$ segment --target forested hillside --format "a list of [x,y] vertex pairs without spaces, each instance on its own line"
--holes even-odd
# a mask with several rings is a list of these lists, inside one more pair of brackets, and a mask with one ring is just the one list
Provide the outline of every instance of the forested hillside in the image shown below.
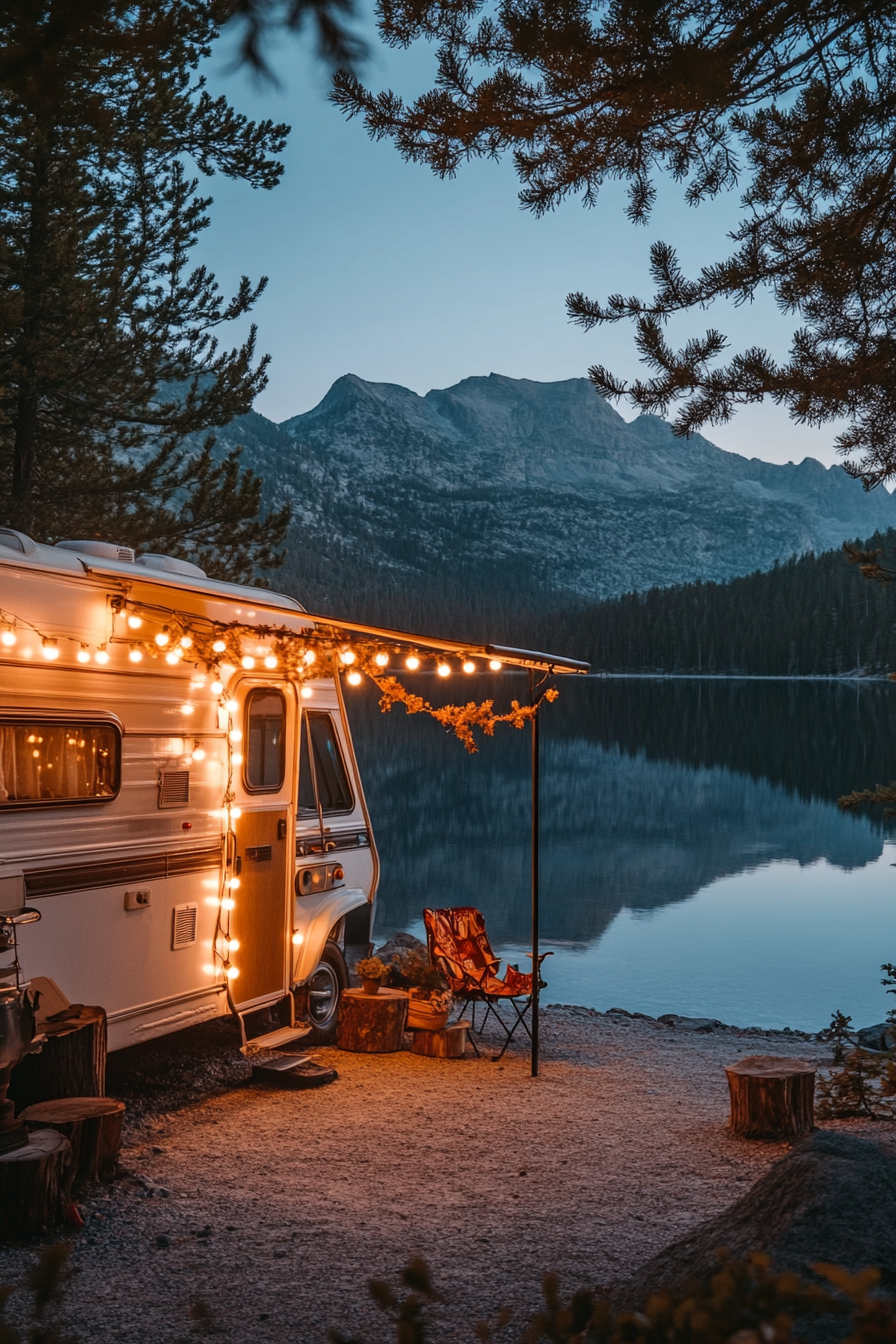
[[[700,582],[629,594],[540,623],[529,635],[558,649],[590,660],[595,670],[695,674],[732,673],[752,675],[840,675],[852,672],[869,674],[896,671],[896,591],[864,578],[840,548],[817,555],[809,554],[724,583]],[[896,549],[896,530],[889,529],[862,543],[864,549]]]

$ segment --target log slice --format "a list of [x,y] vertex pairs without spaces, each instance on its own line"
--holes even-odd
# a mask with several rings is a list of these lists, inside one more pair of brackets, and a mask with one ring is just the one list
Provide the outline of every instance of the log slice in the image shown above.
[[52,1129],[68,1139],[72,1149],[75,1181],[111,1181],[115,1175],[120,1148],[125,1105],[115,1099],[100,1097],[72,1097],[38,1103],[25,1109],[18,1117],[34,1132]]
[[107,1015],[101,1007],[72,1005],[65,1013],[39,1024],[39,1030],[47,1036],[40,1053],[27,1056],[13,1069],[8,1095],[15,1102],[17,1111],[42,1101],[66,1097],[104,1096],[107,1048]]
[[26,1146],[0,1156],[0,1238],[6,1239],[43,1232],[59,1222],[69,1201],[73,1169],[71,1146],[64,1136],[51,1128],[32,1135]]
[[350,989],[343,991],[340,1001],[340,1014],[337,1035],[337,1044],[340,1049],[348,1051],[386,1053],[402,1049],[409,997],[405,991],[382,987],[376,994],[369,994],[361,989]]

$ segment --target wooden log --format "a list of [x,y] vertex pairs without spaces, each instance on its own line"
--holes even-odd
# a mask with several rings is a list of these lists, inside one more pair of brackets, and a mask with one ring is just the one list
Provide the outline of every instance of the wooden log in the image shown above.
[[808,1134],[814,1127],[814,1102],[815,1066],[797,1059],[766,1056],[750,1056],[726,1068],[730,1097],[730,1127],[733,1133],[753,1137],[780,1138]]
[[405,991],[382,988],[375,994],[368,994],[360,989],[346,989],[341,996],[337,1043],[339,1048],[347,1051],[385,1053],[400,1050],[403,1044],[403,1035],[407,1013],[408,996]]
[[105,1011],[99,1007],[72,1005],[58,1021],[41,1022],[39,1028],[48,1037],[40,1053],[27,1056],[13,1069],[8,1096],[15,1102],[17,1112],[39,1102],[65,1097],[104,1096],[107,1046],[107,1025]]
[[125,1109],[124,1103],[110,1098],[94,1097],[78,1097],[42,1102],[26,1108],[19,1117],[33,1132],[52,1129],[68,1139],[72,1149],[75,1182],[92,1181],[109,1181],[114,1178],[121,1144],[122,1128]]
[[49,1128],[32,1135],[27,1146],[0,1156],[0,1237],[7,1238],[38,1233],[53,1227],[60,1221],[69,1202],[73,1168],[71,1147],[66,1137]]
[[418,1030],[414,1032],[412,1047],[412,1052],[422,1056],[452,1059],[464,1057],[468,1042],[467,1033],[471,1025],[470,1021],[463,1020],[439,1030]]

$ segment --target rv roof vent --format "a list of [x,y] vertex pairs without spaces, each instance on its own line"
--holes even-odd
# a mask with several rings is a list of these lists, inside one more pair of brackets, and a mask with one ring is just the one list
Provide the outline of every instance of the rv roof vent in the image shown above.
[[56,543],[57,548],[105,559],[114,560],[121,562],[134,563],[135,553],[132,548],[111,543],[94,540],[67,540]]
[[173,907],[172,949],[174,950],[195,944],[197,937],[198,903],[188,903]]
[[148,568],[191,577],[206,577],[205,571],[190,562],[177,558],[165,555],[148,553],[138,557],[136,563]]
[[10,549],[15,550],[27,555],[33,554],[36,549],[34,541],[25,534],[12,529],[0,528],[0,544]]
[[190,771],[161,771],[159,782],[159,797],[158,804],[159,808],[173,808],[187,806],[190,800]]

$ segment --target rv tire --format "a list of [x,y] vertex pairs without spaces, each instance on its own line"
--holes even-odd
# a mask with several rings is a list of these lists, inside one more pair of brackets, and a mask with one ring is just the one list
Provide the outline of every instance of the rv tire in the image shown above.
[[312,1026],[312,1033],[304,1039],[310,1044],[326,1045],[335,1043],[339,1012],[339,1006],[342,992],[348,985],[348,972],[343,955],[337,944],[329,941],[323,950],[319,964],[308,982],[308,1021]]

